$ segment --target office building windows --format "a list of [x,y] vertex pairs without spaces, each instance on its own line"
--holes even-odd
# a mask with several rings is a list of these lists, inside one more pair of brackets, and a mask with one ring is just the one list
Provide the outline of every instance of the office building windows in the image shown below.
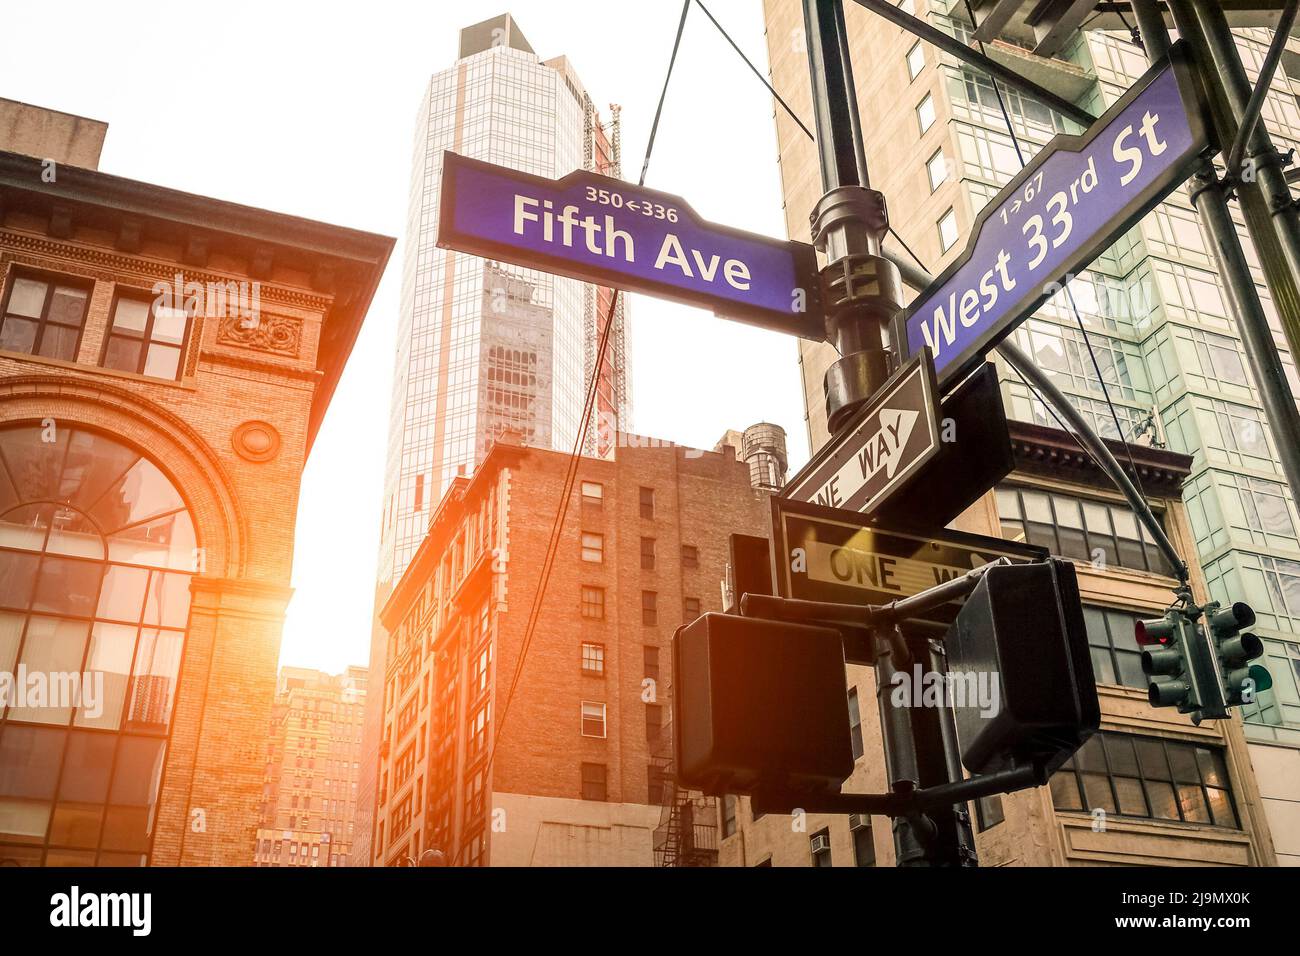
[[918,40],[910,49],[907,54],[906,59],[909,79],[914,79],[923,71],[925,64],[925,59],[924,52],[921,41]]
[[604,659],[605,649],[603,644],[583,642],[581,646],[581,668],[583,672],[595,675],[602,675],[604,671]]
[[1240,828],[1229,784],[1222,748],[1152,737],[1106,732],[1097,733],[1051,777],[1050,785],[1054,806],[1059,810],[1093,811],[1101,808],[1110,814]]
[[933,193],[947,178],[947,163],[942,149],[935,152],[926,165],[930,188]]
[[853,688],[848,691],[848,706],[851,738],[852,754],[855,760],[861,757],[864,752],[864,746],[857,688]]
[[72,362],[76,361],[88,305],[91,285],[68,278],[45,274],[19,272],[14,274],[0,301],[0,349]]
[[180,377],[182,352],[188,335],[189,317],[183,308],[168,307],[147,299],[119,296],[114,304],[112,321],[105,345],[102,362],[104,367],[142,374],[151,377],[174,380]]
[[941,249],[945,252],[949,249],[958,241],[959,235],[955,211],[950,207],[937,224],[940,239]]
[[580,771],[581,775],[580,780],[581,796],[583,800],[603,801],[607,800],[606,766],[602,764],[588,763],[582,763]]
[[855,867],[874,867],[876,863],[876,858],[871,821],[869,816],[859,814],[850,816],[850,831],[853,842]]
[[606,734],[606,704],[598,702],[581,701],[581,736],[604,738]]
[[916,114],[918,121],[920,132],[923,134],[931,128],[936,120],[936,111],[932,95],[927,93],[924,98],[916,108]]
[[599,587],[583,585],[581,589],[581,616],[586,619],[593,620],[603,620],[605,609],[605,590]]
[[643,625],[650,626],[657,624],[657,593],[650,591],[642,591],[642,621]]
[[1047,548],[1054,555],[1092,563],[1100,567],[1118,567],[1169,574],[1168,565],[1147,532],[1139,524],[1133,512],[1126,506],[1080,498],[1060,493],[1001,485],[996,492],[1003,537]]

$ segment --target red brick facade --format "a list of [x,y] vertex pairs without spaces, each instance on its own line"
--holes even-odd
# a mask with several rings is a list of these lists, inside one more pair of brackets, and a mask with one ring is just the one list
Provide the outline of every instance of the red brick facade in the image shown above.
[[[569,460],[564,454],[498,443],[473,479],[458,479],[435,512],[428,537],[382,614],[391,634],[385,688],[372,698],[385,708],[375,832],[376,865],[392,864],[435,846],[456,866],[558,861],[651,863],[648,820],[658,821],[657,800],[650,794],[654,719],[666,726],[670,718],[670,641],[685,617],[721,608],[729,533],[763,534],[768,523],[766,495],[751,488],[748,468],[729,450],[705,453],[623,435],[615,460],[581,459],[540,615],[515,692],[510,694]],[[604,736],[583,733],[582,702],[604,705]],[[600,674],[583,668],[583,644],[602,646]],[[584,587],[603,589],[603,616],[597,619],[591,599],[584,617]],[[599,536],[600,561],[584,560],[584,534]],[[475,743],[476,718],[485,704],[490,715],[482,743]],[[485,679],[476,678],[476,664],[490,647],[491,665]],[[504,712],[504,730],[489,769],[488,752]],[[557,826],[563,833],[561,850],[543,842]],[[573,846],[589,838],[597,842],[575,858]],[[409,747],[417,756],[411,768],[399,766]],[[653,624],[642,602],[653,593]],[[597,843],[623,839],[621,851]],[[586,540],[587,557],[595,557],[595,539]],[[592,768],[603,768],[603,791]],[[590,775],[584,804],[584,764]]]

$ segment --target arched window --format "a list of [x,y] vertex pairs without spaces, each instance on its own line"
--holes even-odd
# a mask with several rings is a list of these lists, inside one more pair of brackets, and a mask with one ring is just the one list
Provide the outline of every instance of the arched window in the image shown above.
[[0,865],[137,866],[147,863],[188,620],[191,577],[203,566],[192,520],[178,491],[160,469],[134,449],[104,435],[51,423],[0,430]]

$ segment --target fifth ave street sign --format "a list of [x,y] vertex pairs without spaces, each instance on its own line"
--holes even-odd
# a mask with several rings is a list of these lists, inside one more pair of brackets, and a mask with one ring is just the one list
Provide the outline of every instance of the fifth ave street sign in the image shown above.
[[939,450],[940,440],[933,365],[928,352],[922,352],[891,378],[850,421],[836,439],[826,445],[787,485],[782,496],[835,508],[870,513],[904,485],[908,478],[929,462]]
[[1085,266],[1185,180],[1211,142],[1196,82],[1182,42],[1175,44],[1168,63],[1154,67],[1081,136],[1057,135],[978,215],[965,251],[906,311],[905,340],[909,356],[927,348],[933,355],[941,393],[954,383],[1050,296],[1060,291],[1060,281]]
[[644,293],[711,310],[720,316],[819,341],[825,338],[816,256],[812,245],[775,239],[703,221],[681,198],[582,170],[553,181],[444,151],[437,246],[629,291]]

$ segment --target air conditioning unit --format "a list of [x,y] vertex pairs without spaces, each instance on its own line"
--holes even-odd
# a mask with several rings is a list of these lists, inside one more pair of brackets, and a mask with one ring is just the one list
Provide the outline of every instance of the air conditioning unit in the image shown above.
[[822,852],[828,852],[830,848],[829,834],[818,834],[811,839],[811,852],[815,855]]
[[869,815],[863,814],[850,814],[848,818],[848,823],[850,830],[855,830],[868,827],[870,826],[870,819]]

